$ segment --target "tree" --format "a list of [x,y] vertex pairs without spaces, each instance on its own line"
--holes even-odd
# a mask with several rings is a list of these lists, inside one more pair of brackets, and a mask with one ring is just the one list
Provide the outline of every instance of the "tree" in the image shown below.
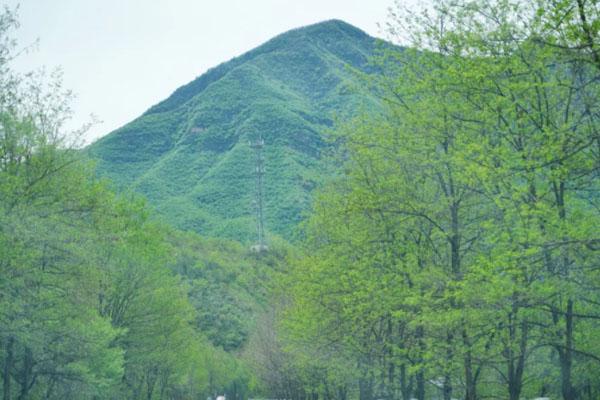
[[[549,42],[548,15],[552,15],[545,2],[487,1],[440,1],[424,12],[395,13],[390,28],[410,39],[414,50],[402,49],[385,53],[376,64],[387,74],[372,83],[388,109],[381,115],[364,115],[341,129],[346,173],[318,197],[308,227],[307,257],[297,264],[292,300],[296,329],[313,336],[323,335],[347,348],[363,337],[353,353],[357,359],[366,352],[380,365],[369,363],[365,375],[387,389],[387,396],[394,396],[392,388],[397,372],[409,365],[417,383],[426,375],[441,388],[441,396],[447,399],[459,393],[468,399],[504,394],[509,398],[560,392],[565,399],[579,398],[597,384],[589,375],[576,384],[573,370],[598,358],[590,348],[589,333],[598,329],[593,305],[597,300],[596,235],[591,227],[598,223],[597,92],[595,72],[588,61],[564,56],[564,49]],[[540,365],[557,361],[551,371],[561,376],[560,389],[549,384]],[[401,383],[403,396],[425,397],[424,390]],[[377,328],[382,320],[392,327],[392,336]]]
[[11,72],[7,62],[12,58],[10,32],[17,22],[12,12],[5,10],[0,17],[0,84],[4,89],[0,98],[0,335],[1,388],[3,399],[145,399],[184,398],[202,390],[205,355],[211,349],[203,335],[192,327],[193,311],[188,299],[187,288],[167,266],[174,251],[166,237],[168,229],[151,221],[145,203],[134,197],[112,193],[107,184],[95,177],[93,170],[75,145],[76,139],[64,132],[63,123],[69,116],[69,93],[62,89],[59,75],[48,81],[40,74],[18,76]]

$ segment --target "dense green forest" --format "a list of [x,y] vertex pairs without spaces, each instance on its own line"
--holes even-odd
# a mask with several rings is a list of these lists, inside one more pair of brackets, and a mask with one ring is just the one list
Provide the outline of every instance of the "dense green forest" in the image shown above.
[[353,71],[372,73],[377,69],[368,61],[380,45],[376,40],[355,27],[336,19],[289,31],[240,56],[213,68],[174,92],[169,98],[152,107],[138,118],[92,144],[86,151],[96,160],[98,173],[110,179],[117,188],[127,188],[143,194],[155,211],[176,227],[212,236],[224,237],[245,242],[254,240],[254,210],[252,204],[254,193],[254,155],[248,143],[262,137],[265,141],[264,156],[266,160],[265,201],[266,229],[272,234],[288,239],[294,236],[294,229],[310,205],[312,190],[332,174],[333,167],[324,156],[330,147],[325,136],[336,120],[348,118],[362,108],[378,109],[380,103]]
[[[230,399],[267,398],[298,400],[438,400],[529,399],[598,400],[600,391],[600,5],[594,0],[437,0],[421,9],[392,8],[386,27],[392,41],[405,47],[377,42],[345,23],[332,21],[291,32],[208,72],[118,131],[81,151],[77,132],[67,133],[63,125],[70,115],[70,97],[57,75],[18,75],[9,63],[19,49],[12,39],[18,21],[10,9],[0,13],[0,386],[3,400],[54,399],[207,399],[223,393]],[[247,246],[253,220],[241,210],[250,199],[252,180],[235,174],[235,161],[251,162],[241,129],[246,126],[280,126],[287,128],[271,135],[281,159],[265,157],[280,207],[270,214],[269,251],[256,253]],[[269,84],[266,90],[244,94],[243,82]],[[309,135],[292,135],[292,121],[314,128]],[[284,193],[302,200],[291,212]],[[160,208],[183,193],[176,208]],[[221,190],[235,200],[219,204]],[[230,126],[217,118],[236,115]],[[187,171],[180,168],[197,155]]]

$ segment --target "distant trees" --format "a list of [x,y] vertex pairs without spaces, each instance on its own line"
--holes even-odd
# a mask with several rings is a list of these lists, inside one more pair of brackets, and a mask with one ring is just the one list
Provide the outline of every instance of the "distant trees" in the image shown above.
[[344,143],[345,175],[319,195],[308,225],[307,255],[296,263],[289,315],[292,336],[303,338],[322,351],[337,345],[353,354],[358,398],[463,398],[472,400],[490,397],[515,399],[552,394],[567,399],[594,399],[600,392],[600,382],[592,370],[598,367],[599,300],[598,251],[600,145],[597,52],[598,26],[596,2],[533,2],[484,0],[480,1],[437,1],[428,12],[395,13],[390,26],[395,33],[410,39],[411,49],[384,53],[378,62],[388,74],[373,82],[388,110],[381,115],[362,115],[341,128],[339,136]]

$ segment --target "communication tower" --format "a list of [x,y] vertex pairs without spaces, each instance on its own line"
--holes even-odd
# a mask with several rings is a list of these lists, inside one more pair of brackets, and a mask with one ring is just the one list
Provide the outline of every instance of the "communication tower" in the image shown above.
[[257,243],[251,249],[258,252],[266,251],[268,248],[265,243],[264,224],[264,187],[263,189],[265,172],[263,150],[265,144],[261,135],[257,140],[248,144],[255,151],[255,205],[256,219]]

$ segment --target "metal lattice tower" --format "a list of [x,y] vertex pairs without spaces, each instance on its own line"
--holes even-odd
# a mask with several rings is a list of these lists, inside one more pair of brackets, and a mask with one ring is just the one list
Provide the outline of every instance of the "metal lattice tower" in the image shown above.
[[264,224],[264,190],[263,188],[265,171],[263,153],[264,141],[260,135],[259,138],[254,142],[249,143],[250,147],[255,150],[255,197],[257,232],[257,244],[253,247],[259,252],[268,249],[265,243]]

